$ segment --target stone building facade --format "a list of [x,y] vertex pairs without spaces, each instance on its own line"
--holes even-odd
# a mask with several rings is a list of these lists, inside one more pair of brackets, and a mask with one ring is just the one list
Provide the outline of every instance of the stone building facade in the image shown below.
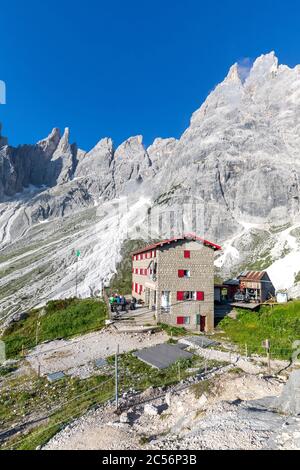
[[132,253],[132,295],[141,300],[155,313],[158,322],[179,326],[195,331],[211,331],[214,327],[214,252],[222,248],[218,245],[191,234],[180,237],[165,240]]

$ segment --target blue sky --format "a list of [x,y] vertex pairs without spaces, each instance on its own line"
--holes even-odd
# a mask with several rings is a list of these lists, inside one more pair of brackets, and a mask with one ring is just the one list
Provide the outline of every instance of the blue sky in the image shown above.
[[11,144],[33,143],[47,135],[53,127],[70,127],[72,141],[76,141],[80,147],[89,150],[102,136],[112,137],[116,145],[132,135],[143,134],[146,146],[156,137],[179,137],[188,125],[191,113],[198,108],[214,86],[224,78],[231,64],[246,57],[252,58],[275,49],[280,62],[292,66],[300,62],[300,3],[293,0],[253,0],[249,2],[234,0],[213,1],[191,0],[112,0],[108,1],[44,0],[1,0],[0,58],[0,79],[5,81],[7,88],[7,104],[0,106],[0,120],[3,124],[3,134],[8,136]]

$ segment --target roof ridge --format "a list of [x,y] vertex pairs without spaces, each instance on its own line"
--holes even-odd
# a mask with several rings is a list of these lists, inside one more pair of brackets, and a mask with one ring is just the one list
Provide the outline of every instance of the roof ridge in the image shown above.
[[222,249],[221,246],[220,246],[201,237],[200,237],[193,233],[186,233],[182,235],[168,239],[166,239],[162,240],[154,244],[148,245],[143,248],[140,249],[133,252],[132,251],[132,255],[134,255],[146,252],[156,248],[163,245],[173,243],[171,242],[176,242],[179,240],[189,239],[190,238],[195,239],[195,241],[200,241],[205,245],[217,251]]

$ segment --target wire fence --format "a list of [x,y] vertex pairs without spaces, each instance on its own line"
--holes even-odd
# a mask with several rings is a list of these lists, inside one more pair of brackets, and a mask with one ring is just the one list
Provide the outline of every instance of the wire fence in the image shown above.
[[[12,438],[21,430],[26,431],[26,428],[34,427],[34,421],[21,420],[12,427],[0,432],[0,440],[3,449],[14,449],[27,442],[30,447],[30,441],[34,442],[38,440],[39,436],[53,429],[55,433],[59,431],[65,423],[69,423],[78,418],[89,409],[116,397],[115,382],[116,382],[115,375],[112,374],[107,380],[75,396],[60,402],[46,412],[42,409],[40,414],[36,415],[36,424],[40,425],[40,429],[34,430],[32,436],[29,434],[16,441]],[[188,369],[190,365],[189,361],[179,361],[168,370],[158,371],[154,370],[151,374],[143,372],[139,373],[133,373],[132,369],[121,362],[118,374],[118,394],[122,399],[125,392],[132,391],[141,392],[152,385],[168,387],[179,383],[182,387],[182,381],[196,374]],[[209,361],[197,359],[197,363],[198,377],[202,377],[214,367],[208,364]],[[46,426],[41,424],[50,418],[54,418],[54,422]],[[126,400],[123,400],[119,411],[126,409]],[[71,410],[76,409],[73,413],[68,414],[67,410],[73,402],[74,405]],[[65,416],[61,419],[55,419],[55,416],[59,417],[61,413]],[[103,394],[103,388],[106,388],[104,397]],[[99,390],[99,396],[94,394]],[[71,385],[66,383],[66,387]],[[220,369],[225,366],[221,365]]]

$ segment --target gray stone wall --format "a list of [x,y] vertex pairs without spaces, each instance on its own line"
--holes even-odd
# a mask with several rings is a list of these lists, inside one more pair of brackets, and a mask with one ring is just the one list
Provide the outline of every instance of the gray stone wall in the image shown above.
[[[206,331],[211,331],[214,327],[214,250],[198,242],[184,240],[186,241],[179,241],[175,244],[165,245],[156,249],[156,258],[151,258],[157,261],[157,279],[156,283],[157,297],[157,321],[177,326],[177,316],[189,317],[189,323],[182,325],[187,329],[194,330],[200,330],[200,326],[197,322],[197,315],[206,316],[205,327]],[[185,292],[184,291],[204,292],[204,300],[177,300],[177,291]],[[167,313],[161,311],[161,296],[163,291],[170,291],[170,311]],[[148,276],[133,273],[132,277],[133,281],[144,286],[149,280]],[[147,268],[152,259],[143,259],[141,260],[133,260],[133,268]],[[178,269],[190,270],[190,278],[182,278],[178,277]],[[133,292],[133,295],[138,299],[145,301],[145,291],[140,295]],[[184,258],[184,250],[190,250],[190,258]],[[153,299],[153,291],[150,294],[150,302],[152,305]]]
[[[211,248],[204,246],[200,243],[192,241],[179,242],[175,245],[167,245],[161,248],[157,252],[158,271],[157,276],[158,300],[157,304],[158,318],[159,322],[176,325],[178,316],[190,316],[190,323],[182,325],[186,328],[193,330],[200,330],[200,326],[197,323],[196,319],[197,313],[206,317],[206,331],[214,329],[214,252]],[[177,301],[177,291],[204,291],[204,301],[193,300],[185,301]],[[161,293],[165,290],[170,291],[170,313],[161,313]],[[178,278],[178,272],[181,268],[190,270],[190,278]],[[191,258],[184,258],[184,250],[190,250],[191,254]]]

